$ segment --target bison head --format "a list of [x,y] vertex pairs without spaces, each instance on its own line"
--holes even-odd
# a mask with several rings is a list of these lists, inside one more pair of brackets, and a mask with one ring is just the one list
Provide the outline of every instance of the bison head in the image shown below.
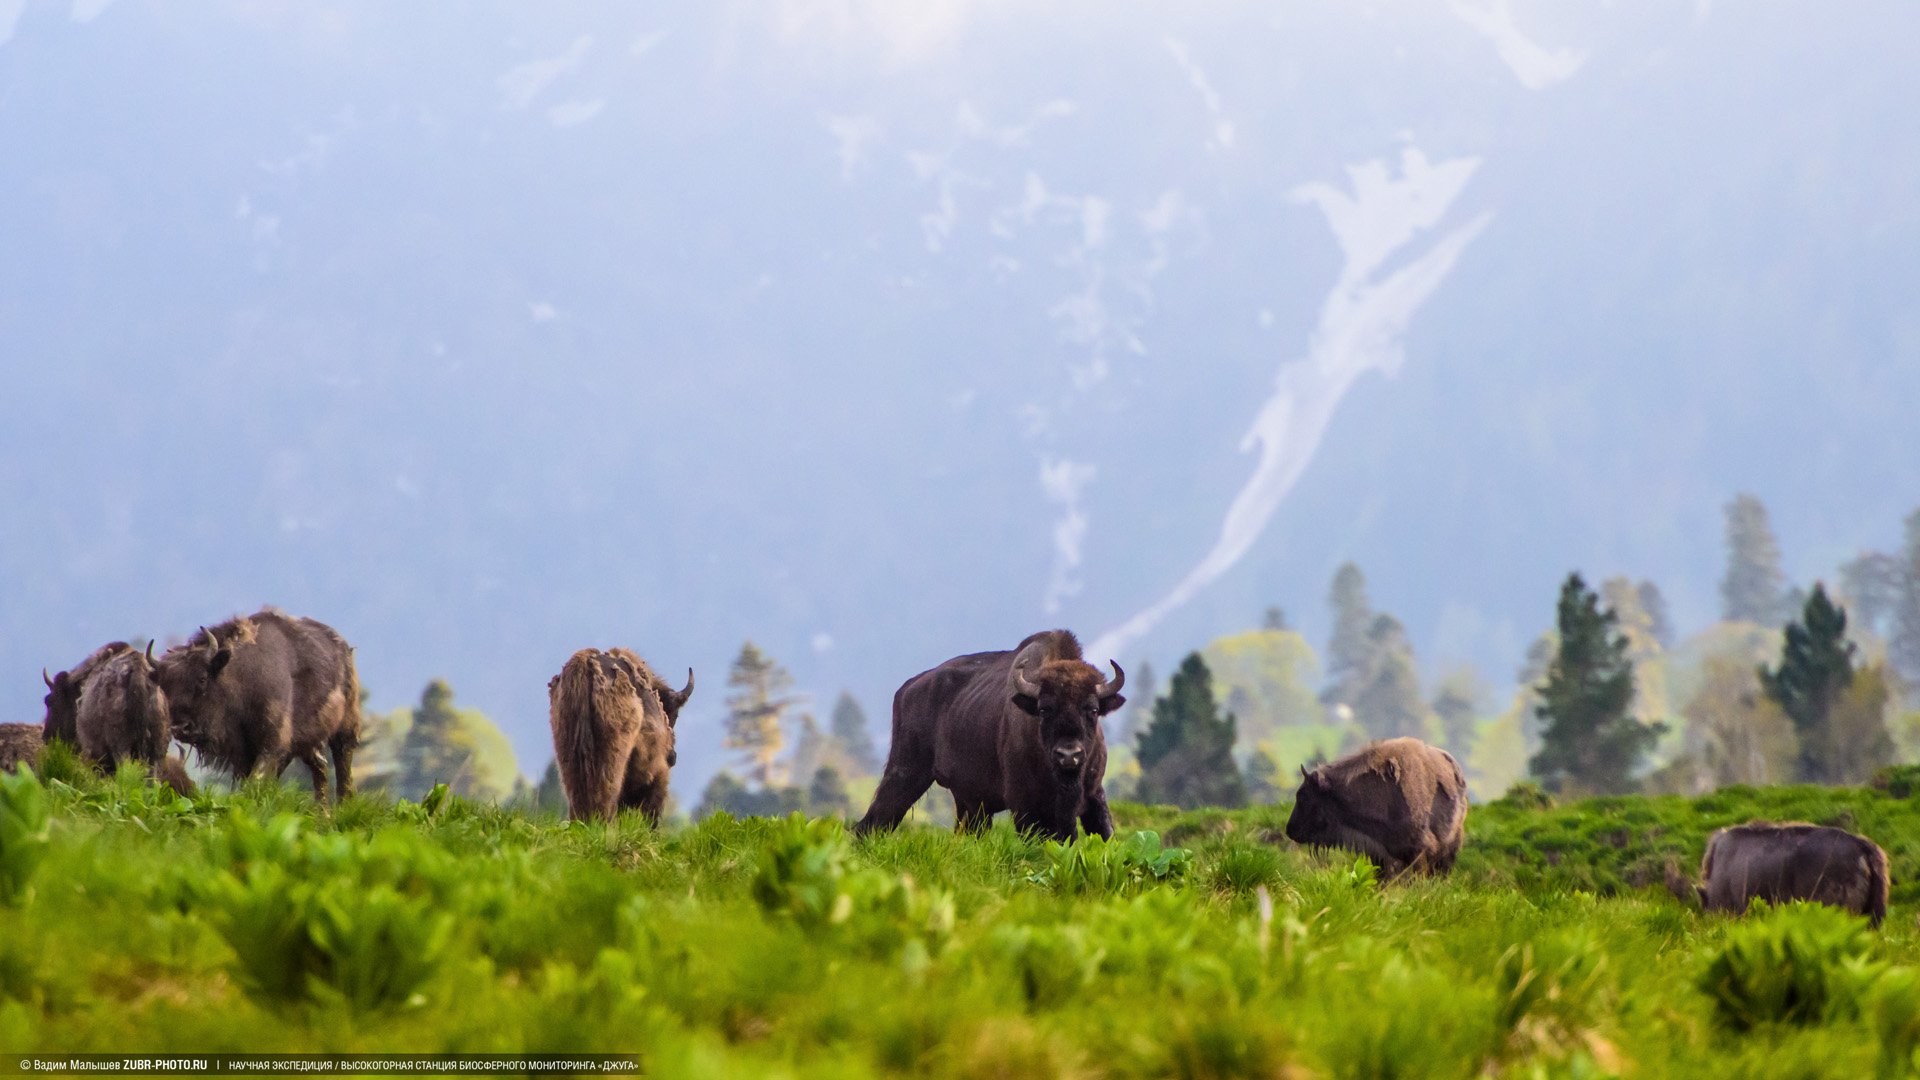
[[154,667],[153,674],[169,704],[172,735],[185,745],[199,747],[206,745],[211,739],[210,721],[213,699],[219,692],[217,683],[232,658],[232,648],[220,642],[215,634],[203,627],[200,632],[201,644],[189,643],[169,650]]
[[1058,660],[1037,664],[1037,670],[1029,671],[1033,658],[1025,653],[1017,657],[1011,674],[1011,701],[1018,709],[1038,719],[1040,740],[1056,772],[1064,777],[1077,775],[1085,766],[1098,739],[1100,718],[1126,703],[1120,692],[1126,677],[1119,665],[1110,660],[1114,673],[1112,680],[1102,680],[1094,667],[1079,660]]
[[1334,815],[1336,807],[1330,783],[1320,770],[1309,771],[1302,765],[1301,770],[1302,778],[1285,831],[1286,836],[1295,843],[1312,845],[1326,843],[1334,834]]
[[43,680],[48,689],[43,701],[45,706],[44,731],[50,735],[75,731],[77,727],[77,714],[80,688],[79,683],[67,670],[50,676],[43,667]]

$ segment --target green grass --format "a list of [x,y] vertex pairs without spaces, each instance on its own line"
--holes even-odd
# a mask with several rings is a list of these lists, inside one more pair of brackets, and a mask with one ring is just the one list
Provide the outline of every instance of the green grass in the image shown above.
[[[1342,856],[1296,849],[1280,836],[1287,808],[1197,812],[1119,805],[1116,840],[1068,848],[1026,841],[1001,824],[978,838],[918,827],[854,842],[838,822],[716,819],[654,832],[636,817],[588,827],[442,797],[417,805],[356,798],[325,816],[300,792],[272,785],[176,800],[127,774],[0,785],[0,1047],[23,1053],[312,1051],[639,1052],[659,1076],[1257,1077],[1684,1076],[1912,1076],[1920,1033],[1920,946],[1914,927],[1920,864],[1920,805],[1876,790],[1727,790],[1704,798],[1601,799],[1555,808],[1503,803],[1474,807],[1459,868],[1451,878],[1377,885],[1369,867]],[[1847,824],[1876,838],[1892,855],[1896,902],[1882,933],[1827,910],[1787,908],[1739,921],[1686,908],[1661,887],[1669,862],[1692,872],[1710,829],[1757,816]]]

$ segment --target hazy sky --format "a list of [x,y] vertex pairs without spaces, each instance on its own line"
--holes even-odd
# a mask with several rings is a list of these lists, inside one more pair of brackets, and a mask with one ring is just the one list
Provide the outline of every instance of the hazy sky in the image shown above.
[[1920,388],[1920,137],[1910,120],[1920,11],[1909,4],[1240,3],[1208,5],[958,2],[429,5],[0,0],[0,355],[12,392],[1,405],[0,697],[11,720],[38,716],[40,666],[64,667],[111,637],[176,634],[268,601],[333,623],[355,643],[377,707],[405,704],[436,674],[506,727],[529,773],[547,759],[544,683],[574,647],[620,643],[703,678],[686,720],[682,799],[716,762],[725,663],[749,636],[790,666],[820,706],[852,687],[882,726],[891,689],[939,660],[1066,624],[1107,655],[1165,663],[1281,603],[1319,644],[1327,578],[1348,557],[1367,568],[1378,603],[1407,621],[1430,677],[1466,661],[1503,683],[1551,614],[1553,585],[1570,569],[1655,578],[1686,629],[1715,617],[1721,504],[1742,489],[1768,500],[1795,577],[1819,576],[1862,546],[1889,546],[1919,496],[1907,434]]

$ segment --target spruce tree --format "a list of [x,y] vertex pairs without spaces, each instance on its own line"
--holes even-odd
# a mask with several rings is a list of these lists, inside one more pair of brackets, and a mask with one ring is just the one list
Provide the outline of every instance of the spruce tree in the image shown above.
[[1617,794],[1634,789],[1633,775],[1665,727],[1638,723],[1629,713],[1634,696],[1634,676],[1626,638],[1616,632],[1615,613],[1600,606],[1599,598],[1575,572],[1563,584],[1556,613],[1559,643],[1539,691],[1538,714],[1542,722],[1540,751],[1531,759],[1531,770],[1549,790]]
[[1642,580],[1637,587],[1640,606],[1647,616],[1650,632],[1655,641],[1663,649],[1671,648],[1673,641],[1673,629],[1667,601],[1656,583],[1650,580]]
[[1152,721],[1138,739],[1136,755],[1142,771],[1138,794],[1140,801],[1175,805],[1185,809],[1207,806],[1236,807],[1246,805],[1246,786],[1232,755],[1237,727],[1234,716],[1220,713],[1212,689],[1211,674],[1199,653],[1189,654],[1171,680],[1167,695],[1154,703]]
[[1849,611],[1851,625],[1857,630],[1866,630],[1885,637],[1890,631],[1890,617],[1899,609],[1903,582],[1900,560],[1883,552],[1864,551],[1840,567],[1840,592],[1843,604]]
[[452,704],[454,693],[443,679],[432,679],[425,688],[401,746],[395,796],[419,800],[438,783],[447,783],[456,794],[468,794],[464,789],[469,781],[471,749],[461,738],[459,718]]
[[1110,715],[1107,722],[1111,725],[1108,735],[1112,743],[1123,743],[1134,741],[1151,720],[1151,713],[1158,689],[1156,675],[1150,662],[1144,657],[1129,669],[1128,692],[1128,703],[1119,714]]
[[1894,670],[1912,687],[1920,687],[1920,510],[1915,510],[1905,521],[1904,543],[1897,561],[1891,632],[1889,644],[1889,661]]
[[1248,803],[1252,805],[1271,805],[1277,803],[1285,793],[1282,789],[1282,773],[1274,757],[1262,746],[1256,746],[1249,757],[1245,768],[1247,796]]
[[1367,634],[1368,657],[1350,704],[1357,719],[1371,738],[1382,739],[1405,736],[1422,737],[1426,735],[1426,711],[1417,670],[1403,624],[1390,615],[1382,614],[1376,617]]
[[1779,545],[1771,527],[1765,505],[1754,495],[1741,493],[1726,508],[1727,571],[1720,588],[1723,600],[1723,618],[1729,621],[1742,621],[1771,626],[1790,615],[1784,606],[1786,589]]
[[1817,584],[1799,619],[1786,625],[1780,661],[1775,668],[1759,670],[1763,690],[1790,717],[1799,738],[1799,779],[1814,783],[1839,783],[1837,766],[1848,750],[1837,743],[1829,716],[1854,679],[1853,656],[1856,647],[1846,639],[1846,612],[1831,602],[1822,584]]
[[831,733],[852,776],[870,776],[878,772],[880,764],[871,734],[866,713],[850,692],[843,691],[836,700],[831,713],[830,723]]
[[1333,614],[1333,628],[1327,651],[1327,684],[1321,695],[1322,702],[1329,706],[1353,705],[1365,676],[1372,653],[1369,632],[1376,620],[1368,598],[1364,574],[1354,562],[1346,562],[1338,569],[1330,586],[1329,601]]
[[1472,747],[1486,690],[1471,667],[1457,670],[1443,682],[1431,705],[1431,709],[1440,722],[1444,746],[1463,761]]
[[812,774],[807,793],[808,812],[818,816],[844,817],[850,814],[852,807],[850,795],[840,773],[830,765],[822,765]]
[[748,780],[764,787],[776,786],[781,780],[777,763],[784,742],[783,721],[785,712],[796,700],[786,694],[792,685],[791,676],[750,641],[744,644],[729,673],[728,684],[734,691],[725,699],[728,710],[724,747],[741,752],[742,766]]

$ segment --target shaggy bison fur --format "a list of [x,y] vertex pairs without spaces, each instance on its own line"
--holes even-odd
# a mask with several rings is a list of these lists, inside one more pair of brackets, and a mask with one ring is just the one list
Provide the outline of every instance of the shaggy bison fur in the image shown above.
[[1032,634],[1015,649],[959,656],[908,680],[895,694],[891,747],[873,803],[854,831],[894,828],[933,782],[952,792],[959,831],[982,830],[997,811],[1010,810],[1018,830],[1064,841],[1073,839],[1077,826],[1106,838],[1112,835],[1113,823],[1103,786],[1106,752],[1100,718],[1123,705],[1124,672],[1114,663],[1111,681],[1085,660],[1076,637],[1065,629]]
[[59,739],[78,749],[80,742],[78,724],[79,704],[84,686],[97,670],[121,656],[135,652],[127,642],[115,641],[102,646],[73,668],[49,676],[43,669],[43,679],[47,687],[43,733],[46,739]]
[[557,765],[568,807],[570,820],[611,820],[620,809],[637,808],[656,825],[667,801],[669,771],[677,759],[674,730],[678,714],[695,687],[691,669],[684,689],[672,690],[639,656],[624,648],[589,649],[578,650],[549,683],[550,715]]
[[83,684],[76,715],[78,746],[84,758],[109,774],[123,761],[138,761],[157,771],[171,741],[167,699],[154,677],[150,643],[146,655],[129,648],[115,652],[95,666]]
[[40,756],[44,746],[43,725],[31,724],[9,723],[0,725],[0,773],[11,773],[21,764],[38,769]]
[[1870,839],[1838,828],[1799,823],[1753,822],[1716,831],[1709,839],[1702,862],[1699,898],[1705,910],[1744,913],[1754,898],[1774,903],[1806,899],[1867,916],[1876,928],[1884,921],[1889,897],[1888,855]]
[[1436,875],[1450,871],[1462,844],[1467,806],[1466,784],[1455,759],[1446,752],[1409,736],[1369,744],[1357,752],[1309,772],[1302,767],[1302,780],[1285,832],[1295,843],[1351,850],[1366,856],[1389,878],[1415,868]]
[[311,770],[316,800],[325,801],[327,768],[322,751],[332,753],[336,799],[345,799],[352,791],[351,760],[359,739],[361,721],[359,684],[350,645],[328,625],[268,609],[200,630],[184,644],[170,649],[156,665],[156,675],[168,699],[175,738],[238,779],[258,773],[278,777],[296,757]]

